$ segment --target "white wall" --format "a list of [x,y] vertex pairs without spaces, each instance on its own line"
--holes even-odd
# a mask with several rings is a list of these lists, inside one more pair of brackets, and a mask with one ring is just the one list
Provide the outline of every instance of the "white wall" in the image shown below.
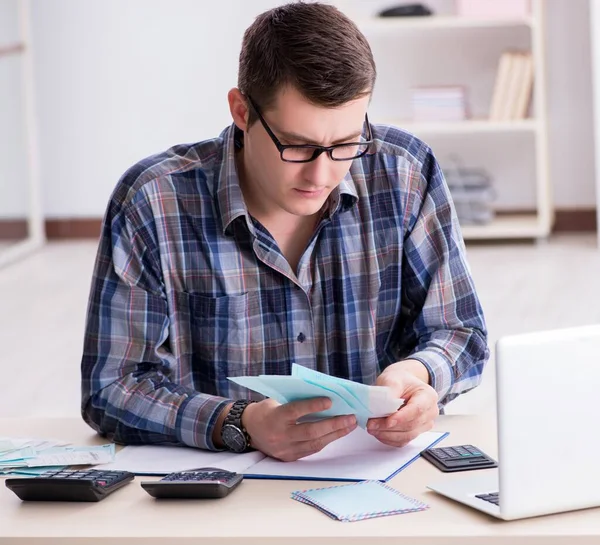
[[99,216],[103,214],[108,197],[119,177],[131,164],[150,154],[162,151],[176,143],[199,140],[216,136],[229,122],[226,94],[236,83],[239,48],[243,31],[257,14],[277,4],[268,0],[229,0],[221,2],[190,0],[105,0],[98,2],[88,0],[33,0],[39,111],[41,160],[46,214],[51,217]]
[[[25,123],[22,78],[22,57],[18,55],[0,57],[0,218],[21,218],[26,215],[28,190],[27,188],[28,176],[24,129]],[[16,43],[19,39],[17,0],[0,0],[0,48]]]
[[[180,142],[195,141],[214,136],[230,122],[225,92],[236,83],[237,61],[242,34],[256,14],[280,2],[273,0],[225,0],[220,2],[192,0],[52,0],[33,0],[33,27],[36,51],[36,68],[42,176],[46,216],[53,217],[101,216],[111,191],[122,172],[138,159]],[[588,12],[588,0],[548,0],[548,83],[551,171],[557,207],[591,206],[594,200],[594,176]],[[504,198],[506,204],[527,207],[533,196],[518,179],[531,174],[526,171],[514,174],[515,185]],[[390,49],[394,61],[410,63],[419,50]],[[497,50],[492,39],[492,45],[475,54],[482,62]],[[482,80],[481,90],[491,83],[492,68]],[[504,142],[518,151],[525,144],[517,140]],[[472,149],[477,154],[480,142],[473,142]],[[513,165],[508,165],[507,176],[511,178]],[[429,74],[435,74],[435,67],[428,66]],[[376,122],[380,112],[375,111],[372,119]],[[439,62],[444,65],[443,50]],[[435,40],[428,45],[435,50]]]

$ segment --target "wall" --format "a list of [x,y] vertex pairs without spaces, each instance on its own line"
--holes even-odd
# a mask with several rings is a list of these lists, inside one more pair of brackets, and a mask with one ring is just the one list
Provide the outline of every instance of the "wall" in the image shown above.
[[[22,58],[18,53],[4,56],[0,55],[0,218],[22,218],[27,214],[28,178],[24,125],[25,125],[22,76]],[[0,49],[15,44],[19,39],[17,0],[1,0],[0,5]]]
[[[49,218],[102,216],[108,196],[122,172],[138,159],[180,142],[201,140],[218,134],[230,121],[225,92],[236,83],[237,57],[243,31],[256,14],[278,3],[273,0],[202,2],[195,0],[107,0],[100,2],[73,0],[32,0],[36,61],[42,175],[45,213]],[[548,0],[548,95],[550,134],[551,175],[557,207],[590,207],[594,201],[594,176],[588,12],[588,0]],[[505,199],[508,204],[527,207],[532,197],[517,181]],[[418,58],[418,50],[404,52],[392,49],[393,58]],[[505,143],[519,148],[519,140]],[[435,73],[435,67],[427,66],[430,72]]]

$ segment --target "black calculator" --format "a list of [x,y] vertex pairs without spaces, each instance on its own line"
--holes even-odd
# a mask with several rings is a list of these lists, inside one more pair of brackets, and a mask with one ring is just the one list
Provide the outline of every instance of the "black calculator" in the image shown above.
[[480,469],[484,469],[497,467],[497,462],[475,446],[471,445],[456,446],[426,449],[421,453],[422,457],[434,465],[443,472],[453,472]]
[[243,475],[218,468],[208,467],[195,469],[172,473],[157,481],[142,481],[141,486],[149,494],[156,498],[189,499],[220,498],[225,497],[243,481]]
[[53,470],[34,477],[10,478],[5,481],[7,487],[15,493],[22,501],[59,501],[82,502],[98,502],[134,479],[134,474],[126,471],[107,471],[90,469],[88,470]]

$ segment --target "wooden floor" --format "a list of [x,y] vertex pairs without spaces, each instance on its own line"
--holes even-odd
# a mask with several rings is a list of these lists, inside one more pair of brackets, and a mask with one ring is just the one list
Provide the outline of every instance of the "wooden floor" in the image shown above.
[[[0,416],[66,416],[79,414],[79,368],[85,313],[96,244],[92,242],[49,243],[45,248],[26,259],[0,270],[0,297],[2,312],[0,316],[0,361],[3,374],[0,390]],[[487,318],[491,346],[500,335],[600,322],[600,253],[595,236],[558,236],[545,243],[483,246],[468,246],[469,260]],[[449,414],[494,411],[493,357],[486,370],[482,386],[462,396],[448,406]],[[565,361],[565,372],[577,361]]]

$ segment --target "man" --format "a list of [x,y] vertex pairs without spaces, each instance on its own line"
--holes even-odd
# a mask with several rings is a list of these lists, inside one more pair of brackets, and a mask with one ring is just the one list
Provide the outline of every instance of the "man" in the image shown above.
[[432,426],[440,407],[478,384],[488,355],[485,322],[466,261],[463,243],[448,190],[436,161],[426,144],[396,128],[369,124],[367,111],[377,72],[368,42],[351,21],[330,5],[292,3],[261,14],[245,33],[240,58],[238,87],[229,91],[228,100],[234,123],[215,139],[191,145],[181,145],[136,164],[122,177],[113,194],[105,217],[91,293],[82,364],[82,415],[94,429],[122,443],[170,443],[240,452],[252,447],[281,460],[294,460],[312,454],[356,428],[354,415],[297,424],[301,417],[327,408],[329,399],[316,399],[282,405],[259,397],[227,380],[230,375],[289,374],[293,363],[363,383],[389,386],[407,402],[395,415],[368,421],[368,431],[383,443],[401,447]]

